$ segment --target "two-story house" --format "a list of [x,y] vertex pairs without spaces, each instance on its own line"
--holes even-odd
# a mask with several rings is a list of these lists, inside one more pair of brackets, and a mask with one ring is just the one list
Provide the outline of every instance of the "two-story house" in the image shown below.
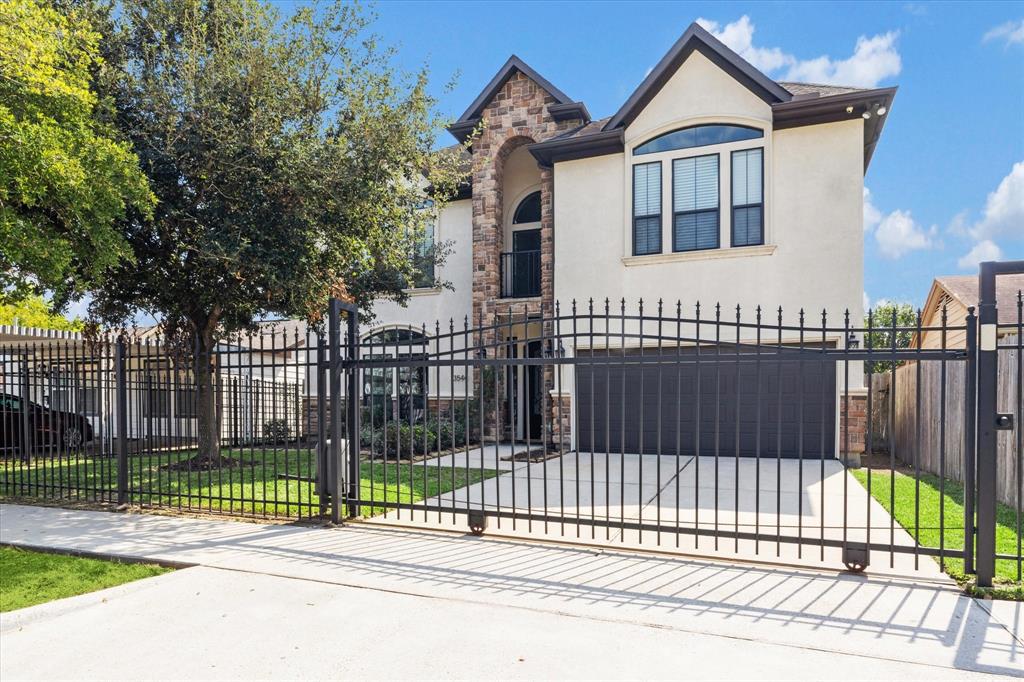
[[[559,302],[564,312],[571,302],[612,301],[616,313],[623,298],[630,304],[680,301],[689,315],[699,300],[709,312],[718,301],[730,315],[739,304],[748,320],[759,304],[772,324],[781,305],[787,324],[795,324],[801,308],[818,327],[824,309],[832,326],[861,326],[863,281],[862,183],[896,90],[773,81],[702,28],[693,23],[614,114],[594,121],[584,103],[573,99],[513,55],[448,130],[461,142],[476,131],[470,150],[473,173],[464,193],[446,205],[435,226],[434,238],[451,244],[452,252],[436,274],[452,286],[414,289],[407,307],[385,302],[376,306],[374,327],[364,329],[368,339],[400,335],[414,343],[422,326],[468,318],[472,327],[509,323],[500,333],[517,357],[540,355],[543,344],[516,342],[542,336],[533,326]],[[595,450],[637,431],[637,406],[644,403],[650,415],[675,403],[678,390],[659,396],[637,389],[626,369],[623,391],[582,391],[586,368],[565,367],[557,378],[536,367],[517,367],[507,379],[506,438],[540,438],[541,403],[562,407],[580,425],[574,445]],[[843,379],[818,375],[809,390],[795,391],[810,370],[782,378],[783,387],[764,385],[761,390],[781,392],[782,429],[838,445]],[[470,376],[433,371],[417,380],[431,398],[471,393]],[[581,425],[607,414],[623,415],[591,437]],[[721,381],[713,398],[726,407],[738,382]],[[859,365],[844,392],[856,401],[862,397]],[[392,376],[374,389],[394,395],[403,379]],[[816,425],[795,424],[798,415],[825,415]],[[579,356],[591,351],[581,338],[566,353]],[[823,343],[844,344],[844,334],[831,333]],[[744,433],[743,453],[753,447]]]

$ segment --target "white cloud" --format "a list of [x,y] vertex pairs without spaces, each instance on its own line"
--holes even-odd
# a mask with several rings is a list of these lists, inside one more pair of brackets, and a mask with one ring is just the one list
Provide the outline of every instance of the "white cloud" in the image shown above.
[[849,85],[863,87],[876,87],[883,79],[900,74],[902,63],[896,47],[898,32],[889,32],[870,37],[860,36],[857,41],[853,55],[845,59],[833,59],[827,55],[808,60],[801,60],[777,47],[760,47],[753,44],[755,26],[747,15],[742,15],[738,20],[724,25],[712,20],[699,18],[697,22],[758,69],[767,73],[785,70],[783,80],[801,80],[818,83]]
[[796,61],[794,57],[785,53],[779,48],[761,48],[753,46],[752,41],[755,27],[747,15],[743,15],[737,21],[727,24],[723,27],[716,21],[700,18],[696,22],[761,71],[773,71],[783,67],[792,65]]
[[868,232],[876,227],[881,221],[881,212],[872,203],[870,195],[870,190],[865,186],[863,189],[863,228],[865,232]]
[[981,262],[999,260],[1002,255],[1002,250],[993,242],[987,239],[978,243],[966,254],[958,260],[958,267],[967,270],[976,270]]
[[967,230],[974,239],[990,239],[1001,234],[1024,236],[1024,162],[1016,162],[1008,175],[1003,178],[997,188],[988,195],[981,219]]
[[863,291],[863,310],[866,311],[871,309],[871,300],[866,291]]
[[927,249],[934,247],[934,236],[937,231],[934,227],[926,231],[915,222],[909,211],[895,210],[881,220],[876,231],[875,236],[882,254],[887,258],[896,259],[911,251]]
[[851,57],[841,60],[834,60],[826,56],[796,63],[786,73],[785,80],[805,81],[816,83],[829,83],[871,88],[877,86],[883,79],[900,74],[902,66],[901,58],[895,46],[899,33],[894,31],[870,37],[860,36],[857,41],[854,53]]
[[1020,43],[1024,44],[1024,19],[1019,20],[1011,20],[1004,23],[991,29],[985,33],[982,39],[983,42],[989,42],[995,40],[999,40],[1003,41],[1005,46]]

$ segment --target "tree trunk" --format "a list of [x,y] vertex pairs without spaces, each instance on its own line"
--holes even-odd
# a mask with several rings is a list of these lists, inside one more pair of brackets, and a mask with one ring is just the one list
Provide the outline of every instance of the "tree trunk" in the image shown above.
[[217,364],[214,352],[215,345],[212,332],[207,326],[198,330],[195,348],[195,377],[197,385],[197,426],[198,446],[197,461],[213,464],[220,464],[220,423],[217,412],[217,396],[216,392]]

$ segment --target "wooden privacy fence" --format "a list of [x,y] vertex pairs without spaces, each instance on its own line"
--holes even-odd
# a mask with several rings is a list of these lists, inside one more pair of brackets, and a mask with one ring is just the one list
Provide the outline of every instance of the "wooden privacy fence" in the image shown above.
[[[888,454],[891,430],[895,458],[909,466],[916,465],[923,471],[962,482],[965,440],[966,367],[963,363],[945,362],[946,392],[941,391],[943,367],[941,362],[910,362],[896,369],[895,395],[892,390],[892,377],[890,373],[872,375],[872,452]],[[1024,455],[1016,450],[1016,431],[999,431],[997,439],[997,499],[1004,504],[1021,508],[1021,501],[1017,499],[1018,479],[1018,459]],[[1016,336],[1009,336],[1000,340],[997,407],[1000,412],[1010,412],[1020,415],[1018,378],[1020,358],[1016,349],[1007,347],[1017,345]],[[942,410],[942,396],[946,400],[944,416]],[[919,376],[922,390],[917,389]]]

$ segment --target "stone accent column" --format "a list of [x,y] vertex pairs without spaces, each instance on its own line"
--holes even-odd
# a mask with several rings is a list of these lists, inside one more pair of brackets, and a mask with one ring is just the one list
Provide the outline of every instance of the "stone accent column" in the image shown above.
[[[511,153],[522,146],[545,140],[583,124],[579,119],[555,121],[546,108],[555,101],[553,96],[524,74],[516,71],[481,112],[482,130],[472,146],[473,164],[472,176],[473,254],[473,318],[470,326],[489,328],[500,322],[507,322],[509,314],[517,316],[553,315],[555,265],[554,260],[554,174],[552,169],[540,169],[541,189],[541,295],[539,300],[521,301],[511,305],[501,300],[500,283],[500,255],[502,250],[505,211],[512,208],[504,205],[503,186],[504,163]],[[473,342],[489,346],[488,357],[499,357],[492,345],[498,336],[492,328],[478,334]],[[553,387],[553,372],[547,367],[543,373],[546,391]],[[504,376],[501,372],[496,400],[505,402]],[[494,405],[487,405],[487,412],[493,414]]]
[[842,456],[851,466],[860,466],[860,456],[866,452],[867,414],[867,391],[852,390],[846,395],[840,395],[839,449]]

